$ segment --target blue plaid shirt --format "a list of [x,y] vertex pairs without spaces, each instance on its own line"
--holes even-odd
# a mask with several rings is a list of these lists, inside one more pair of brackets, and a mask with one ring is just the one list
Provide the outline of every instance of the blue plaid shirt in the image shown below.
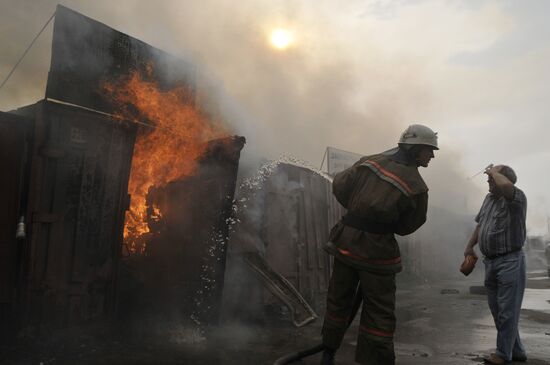
[[489,258],[502,255],[522,249],[526,236],[526,216],[527,200],[523,191],[514,186],[514,195],[511,201],[506,200],[503,196],[497,197],[491,193],[487,194],[480,210],[474,220],[480,225],[478,240],[480,249],[483,255]]

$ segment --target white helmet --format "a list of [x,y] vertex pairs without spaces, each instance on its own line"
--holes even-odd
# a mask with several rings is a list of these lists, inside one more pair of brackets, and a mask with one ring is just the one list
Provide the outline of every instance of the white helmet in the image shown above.
[[427,145],[432,147],[437,150],[438,149],[437,133],[428,127],[420,124],[412,124],[402,133],[399,140],[399,144],[412,145]]

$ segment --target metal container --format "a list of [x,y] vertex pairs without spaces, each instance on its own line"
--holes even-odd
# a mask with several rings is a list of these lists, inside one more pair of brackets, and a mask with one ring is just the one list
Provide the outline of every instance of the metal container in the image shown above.
[[332,196],[331,182],[308,169],[302,167],[286,164],[281,164],[272,178],[268,180],[265,187],[267,192],[266,199],[264,222],[264,240],[266,244],[266,260],[278,272],[290,281],[311,305],[314,309],[318,309],[318,302],[323,299],[326,293],[331,272],[330,257],[322,250],[322,246],[327,242],[329,232],[332,227],[341,217],[342,208]]
[[[341,217],[345,210],[332,195],[331,179],[303,166],[287,163],[280,163],[275,167],[260,168],[260,180],[251,184],[245,183],[238,195],[238,200],[246,202],[246,206],[238,216],[240,223],[235,225],[235,232],[231,235],[227,285],[225,296],[226,309],[223,314],[228,317],[238,317],[252,319],[261,319],[263,315],[273,309],[281,313],[287,302],[273,294],[273,290],[267,290],[275,283],[260,279],[247,265],[247,254],[258,253],[269,267],[264,276],[269,276],[269,271],[273,271],[291,284],[307,303],[314,311],[319,311],[323,308],[331,272],[331,258],[322,248],[328,238],[330,230]],[[304,312],[302,307],[289,310],[295,313]],[[281,287],[281,292],[289,291]]]

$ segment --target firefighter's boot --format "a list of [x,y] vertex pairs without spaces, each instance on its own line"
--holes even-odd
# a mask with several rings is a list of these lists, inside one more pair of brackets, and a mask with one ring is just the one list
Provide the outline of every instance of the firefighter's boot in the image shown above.
[[331,349],[325,348],[324,352],[323,350],[322,359],[320,365],[335,365],[335,360],[334,362],[335,355],[335,351]]

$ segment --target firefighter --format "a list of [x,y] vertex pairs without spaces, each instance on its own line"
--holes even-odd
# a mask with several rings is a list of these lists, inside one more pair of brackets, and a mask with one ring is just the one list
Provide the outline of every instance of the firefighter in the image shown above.
[[335,258],[327,296],[327,305],[322,332],[324,349],[321,365],[333,365],[335,354],[342,341],[351,315],[355,293],[361,295],[363,304],[356,350],[356,361],[361,364],[372,365],[389,365],[395,363],[393,336],[395,328],[395,275],[402,270],[400,251],[394,234],[407,235],[417,230],[426,220],[428,197],[428,189],[418,170],[418,166],[427,167],[438,147],[436,133],[424,125],[412,124],[402,133],[397,147],[379,154],[363,157],[351,167],[337,174],[333,181],[333,192],[337,200],[347,209],[347,213],[332,229],[325,250]]

